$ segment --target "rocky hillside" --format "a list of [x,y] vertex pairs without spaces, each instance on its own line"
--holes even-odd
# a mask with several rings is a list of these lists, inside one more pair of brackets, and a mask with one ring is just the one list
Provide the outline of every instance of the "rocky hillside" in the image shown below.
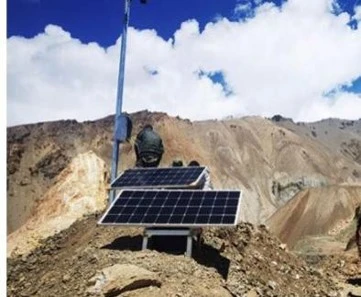
[[[181,159],[187,162],[195,158],[210,168],[213,183],[216,188],[239,188],[243,190],[242,220],[258,223],[263,222],[302,189],[344,184],[353,185],[361,185],[361,166],[358,162],[357,144],[361,138],[359,131],[360,121],[344,125],[342,130],[337,126],[337,134],[331,124],[327,131],[328,135],[343,135],[342,142],[335,148],[318,137],[312,136],[312,129],[303,124],[296,124],[276,118],[272,120],[256,117],[250,117],[220,121],[215,120],[196,122],[171,117],[161,113],[151,113],[143,111],[131,115],[134,125],[133,134],[136,135],[143,123],[152,123],[162,136],[165,146],[165,154],[160,166],[168,166],[173,159]],[[92,151],[109,166],[112,146],[113,116],[96,121],[79,123],[75,121],[62,121],[20,126],[8,128],[8,161],[7,165],[8,175],[7,185],[8,189],[8,232],[10,233],[22,226],[28,219],[36,214],[37,206],[45,199],[45,195],[57,182],[57,177],[71,162],[79,154]],[[135,161],[131,143],[123,144],[121,160],[121,169],[132,167]],[[356,143],[345,151],[341,143]]]

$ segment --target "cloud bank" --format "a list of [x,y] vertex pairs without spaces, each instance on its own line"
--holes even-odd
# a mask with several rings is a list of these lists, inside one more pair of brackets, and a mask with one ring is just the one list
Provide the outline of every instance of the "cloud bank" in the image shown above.
[[[254,115],[269,116],[281,114],[299,121],[311,121],[329,117],[356,119],[361,117],[361,95],[344,91],[342,85],[349,85],[361,75],[361,6],[357,6],[353,17],[345,13],[334,15],[329,0],[290,0],[279,7],[267,2],[254,8],[251,17],[234,22],[222,17],[207,25],[201,33],[197,20],[184,21],[171,40],[164,40],[153,30],[129,29],[123,110],[130,112],[145,109],[165,112],[194,120],[224,117],[230,115]],[[12,125],[62,119],[92,120],[114,113],[119,55],[120,37],[112,47],[104,48],[95,43],[84,44],[57,25],[48,25],[43,32],[32,38],[12,37],[7,40],[7,74],[8,102],[7,124]],[[351,20],[358,22],[358,29],[352,29],[347,25]]]

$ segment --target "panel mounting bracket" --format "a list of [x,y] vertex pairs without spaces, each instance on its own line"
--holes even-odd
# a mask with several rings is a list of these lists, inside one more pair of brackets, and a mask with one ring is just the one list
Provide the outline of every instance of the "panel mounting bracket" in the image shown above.
[[187,243],[185,255],[188,257],[192,257],[192,240],[194,237],[198,244],[198,249],[200,246],[202,229],[200,228],[164,228],[158,227],[160,228],[154,228],[150,227],[144,229],[142,246],[142,250],[143,250],[147,249],[148,243],[148,239],[153,236],[187,236]]

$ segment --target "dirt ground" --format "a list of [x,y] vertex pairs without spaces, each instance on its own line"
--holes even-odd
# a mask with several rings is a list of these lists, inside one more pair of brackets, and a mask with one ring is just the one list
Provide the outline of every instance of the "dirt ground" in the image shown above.
[[185,243],[184,238],[155,238],[152,243],[153,249],[141,251],[142,228],[103,227],[96,224],[99,215],[93,215],[74,224],[68,229],[44,241],[43,245],[26,256],[8,259],[8,277],[7,282],[8,296],[89,296],[90,279],[103,268],[116,264],[132,264],[146,269],[157,274],[161,283],[161,287],[149,287],[125,292],[120,296],[225,296],[225,292],[230,296],[349,296],[346,291],[360,286],[361,274],[360,263],[356,261],[356,251],[340,257],[332,256],[328,258],[307,259],[308,265],[304,259],[289,252],[283,244],[270,234],[265,226],[256,227],[247,223],[242,223],[234,228],[212,228],[204,230],[202,243],[198,249],[194,243],[193,258],[184,257]]

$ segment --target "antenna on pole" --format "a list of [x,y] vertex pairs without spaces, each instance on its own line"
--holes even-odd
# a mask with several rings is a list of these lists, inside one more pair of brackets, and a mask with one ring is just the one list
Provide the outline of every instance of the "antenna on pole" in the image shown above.
[[[120,152],[120,145],[125,139],[127,128],[127,121],[122,113],[122,109],[124,88],[125,62],[126,52],[127,34],[128,24],[129,26],[130,10],[131,0],[124,0],[123,34],[122,35],[120,53],[119,67],[118,78],[117,95],[116,106],[116,110],[114,122],[114,130],[113,149],[112,156],[111,177],[111,181],[115,180],[117,176],[118,170],[118,164]],[[109,202],[114,201],[116,192],[111,189],[109,193]],[[141,4],[146,4],[148,0],[140,0]]]

